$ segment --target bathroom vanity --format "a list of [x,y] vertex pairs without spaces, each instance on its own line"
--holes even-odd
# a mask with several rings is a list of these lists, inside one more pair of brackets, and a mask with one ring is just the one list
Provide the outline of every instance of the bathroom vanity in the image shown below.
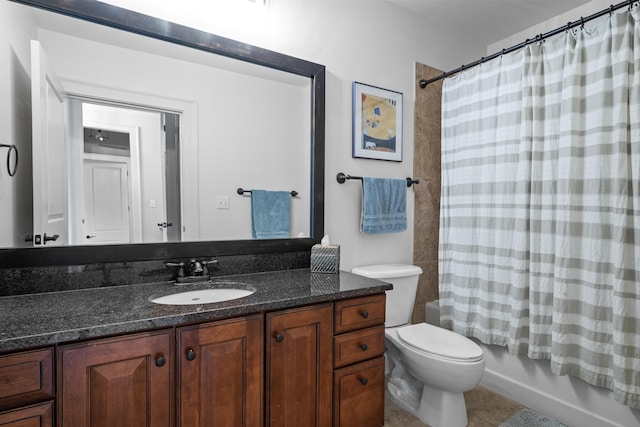
[[105,426],[122,425],[183,426],[212,425],[275,426],[383,426],[384,336],[385,293],[392,285],[342,272],[335,274],[310,273],[308,268],[216,278],[212,283],[239,283],[256,289],[250,296],[218,303],[179,306],[154,304],[149,299],[176,291],[176,284],[166,282],[0,297],[0,425],[17,426],[28,420],[37,426]]

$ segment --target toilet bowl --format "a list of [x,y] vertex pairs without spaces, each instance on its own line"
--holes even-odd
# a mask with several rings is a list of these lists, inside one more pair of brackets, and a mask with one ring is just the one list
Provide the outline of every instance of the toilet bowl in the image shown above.
[[433,427],[465,427],[468,422],[463,392],[475,387],[481,381],[485,364],[482,349],[470,339],[449,330],[425,323],[413,324],[409,323],[413,308],[419,275],[423,272],[419,267],[405,264],[387,264],[353,268],[352,273],[393,283],[393,290],[387,292],[385,331],[385,354],[388,371],[386,387],[386,395],[399,406],[418,417],[421,421]]

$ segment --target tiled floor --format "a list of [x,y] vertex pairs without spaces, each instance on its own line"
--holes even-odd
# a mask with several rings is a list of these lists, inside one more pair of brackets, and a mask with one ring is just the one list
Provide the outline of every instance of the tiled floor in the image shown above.
[[[468,427],[496,427],[503,422],[525,407],[517,403],[504,397],[494,393],[482,387],[479,386],[465,393],[465,398],[469,422]],[[426,426],[415,417],[402,410],[387,399],[385,403],[385,422],[384,427],[423,427]]]

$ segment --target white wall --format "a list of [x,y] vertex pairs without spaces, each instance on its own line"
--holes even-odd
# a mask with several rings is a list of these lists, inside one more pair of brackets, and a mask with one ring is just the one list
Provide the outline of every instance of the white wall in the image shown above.
[[[486,372],[481,384],[524,404],[532,408],[537,409],[571,426],[590,427],[629,427],[640,426],[640,410],[631,409],[614,401],[611,392],[603,388],[594,387],[579,379],[567,376],[558,376],[550,372],[549,361],[531,360],[525,357],[517,357],[509,354],[505,348],[494,346],[482,346],[486,356]],[[608,8],[611,2],[603,0],[595,0],[587,4],[491,45],[487,49],[487,54],[491,54],[505,48],[518,44],[535,35],[551,31],[566,24]]]
[[[451,68],[463,58],[473,58],[483,53],[484,47],[472,46],[460,31],[442,35],[437,29],[425,27],[419,19],[382,1],[378,2],[306,0],[269,0],[269,7],[257,7],[251,2],[246,2],[250,10],[230,10],[226,13],[211,13],[211,9],[220,4],[230,5],[230,0],[211,2],[201,0],[144,2],[125,0],[129,6],[158,17],[202,29],[206,31],[326,65],[327,69],[327,86],[325,228],[334,242],[342,244],[342,267],[347,270],[356,265],[385,261],[411,262],[413,235],[413,193],[409,191],[409,230],[403,233],[374,236],[364,236],[359,233],[360,185],[357,181],[338,185],[334,176],[341,171],[354,175],[397,177],[412,177],[413,149],[413,118],[414,62],[418,61],[445,69]],[[404,116],[403,120],[404,150],[402,163],[351,158],[351,85],[354,80],[404,93]],[[211,189],[209,195],[228,194],[232,202],[243,203],[226,190],[217,192]],[[207,218],[196,218],[201,227],[217,223]],[[110,0],[111,4],[124,1]],[[100,76],[100,69],[94,71]]]
[[[414,61],[418,61],[447,70],[461,63],[461,58],[481,57],[485,47],[475,46],[458,30],[444,35],[436,29],[425,26],[420,19],[385,2],[294,0],[269,0],[269,6],[217,13],[211,9],[226,2],[207,2],[200,0],[143,2],[132,0],[108,0],[109,3],[117,4],[165,19],[325,65],[327,69],[326,104],[325,229],[333,242],[341,245],[341,268],[347,270],[357,265],[382,262],[413,262],[413,191],[408,192],[409,229],[402,233],[363,236],[359,231],[361,184],[355,180],[339,185],[334,178],[339,171],[349,174],[400,178],[413,176]],[[351,158],[351,86],[354,81],[403,92],[403,128],[404,142],[402,163]]]
[[609,7],[610,5],[620,3],[617,1],[611,2],[611,0],[594,0],[586,4],[534,26],[510,36],[497,42],[492,44],[487,47],[487,54],[493,54],[505,48],[516,45],[539,34],[543,34],[564,26],[569,22],[573,22],[578,20],[582,17],[587,17]]

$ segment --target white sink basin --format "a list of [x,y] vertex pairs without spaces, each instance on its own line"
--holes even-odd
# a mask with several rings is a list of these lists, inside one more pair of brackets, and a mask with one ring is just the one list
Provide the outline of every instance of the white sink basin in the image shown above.
[[241,298],[253,294],[255,290],[228,288],[213,288],[209,289],[205,289],[181,292],[151,299],[151,302],[159,304],[170,305],[185,305],[204,304],[221,302]]

